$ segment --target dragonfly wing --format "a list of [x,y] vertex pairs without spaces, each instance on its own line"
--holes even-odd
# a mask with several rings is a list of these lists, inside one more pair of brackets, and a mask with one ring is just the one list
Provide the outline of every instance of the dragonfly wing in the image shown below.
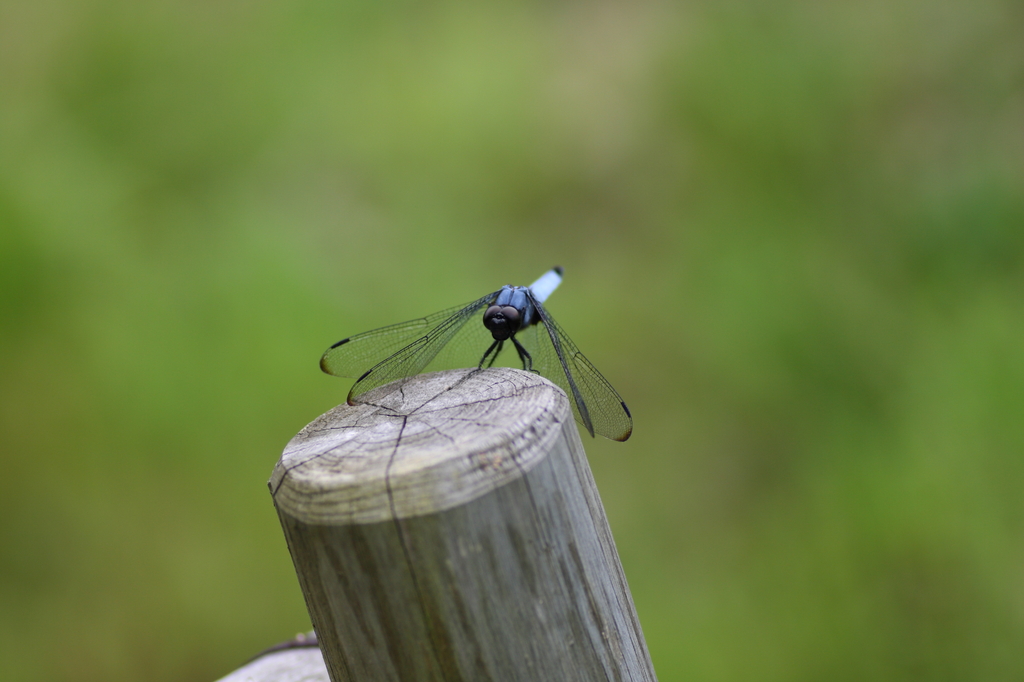
[[621,396],[581,352],[540,303],[534,300],[539,320],[524,338],[520,333],[516,335],[533,357],[533,368],[564,390],[569,398],[575,418],[593,435],[597,434],[613,440],[624,441],[632,434],[632,418]]
[[446,309],[425,317],[391,325],[366,332],[341,340],[330,347],[323,355],[320,362],[321,371],[335,376],[357,378],[364,374],[367,370],[411,343],[427,334],[441,323],[468,307],[478,302],[471,303]]
[[[497,291],[463,306],[454,308],[423,318],[427,323],[413,328],[419,330],[408,334],[408,327],[401,329],[406,344],[395,343],[388,346],[388,350],[398,348],[368,369],[363,365],[363,372],[351,389],[348,400],[352,404],[361,395],[377,387],[427,371],[456,367],[477,366],[489,342],[489,334],[478,317],[481,310],[496,297]],[[366,340],[368,345],[380,350],[379,336]],[[362,342],[364,334],[354,338],[350,343]]]

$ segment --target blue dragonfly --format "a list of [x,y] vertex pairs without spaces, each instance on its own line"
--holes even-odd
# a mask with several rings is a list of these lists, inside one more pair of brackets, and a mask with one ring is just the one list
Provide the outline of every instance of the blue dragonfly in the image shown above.
[[628,439],[632,431],[632,418],[623,400],[612,386],[586,358],[542,305],[561,282],[564,269],[555,266],[527,287],[506,285],[467,304],[446,309],[428,316],[358,334],[335,343],[321,356],[320,367],[326,373],[341,377],[358,377],[348,396],[348,403],[355,404],[366,391],[433,369],[475,366],[480,369],[491,367],[506,346],[514,347],[524,370],[536,372],[557,384],[568,396],[576,419],[593,436],[597,434],[619,442]]

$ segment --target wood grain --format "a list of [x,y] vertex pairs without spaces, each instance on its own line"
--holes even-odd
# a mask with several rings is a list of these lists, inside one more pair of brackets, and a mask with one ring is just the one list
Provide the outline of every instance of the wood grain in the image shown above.
[[368,404],[339,406],[314,421],[289,443],[269,482],[272,494],[331,677],[335,682],[383,680],[656,680],[602,506],[565,396],[556,386],[536,375],[509,368],[480,371],[460,370],[418,376],[395,391],[384,387],[362,397]]

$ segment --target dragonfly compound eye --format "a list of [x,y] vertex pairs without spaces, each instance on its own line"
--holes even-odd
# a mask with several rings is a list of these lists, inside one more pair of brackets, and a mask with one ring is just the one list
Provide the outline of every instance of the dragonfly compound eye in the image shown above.
[[519,327],[521,319],[519,310],[511,306],[500,306],[492,305],[485,311],[483,321],[485,326],[492,334],[494,340],[507,340]]

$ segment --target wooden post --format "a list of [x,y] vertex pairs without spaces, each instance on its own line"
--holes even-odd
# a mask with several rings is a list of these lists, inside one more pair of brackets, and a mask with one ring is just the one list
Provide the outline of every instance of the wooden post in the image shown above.
[[216,682],[329,682],[329,675],[316,639],[312,632],[307,635],[299,634],[295,639],[275,646],[263,652],[238,669]]
[[656,680],[652,664],[577,429],[563,392],[538,375],[511,369],[449,371],[415,377],[399,388],[384,387],[363,396],[368,404],[342,405],[314,420],[287,445],[269,484],[324,658],[333,682],[457,680],[530,681]]

